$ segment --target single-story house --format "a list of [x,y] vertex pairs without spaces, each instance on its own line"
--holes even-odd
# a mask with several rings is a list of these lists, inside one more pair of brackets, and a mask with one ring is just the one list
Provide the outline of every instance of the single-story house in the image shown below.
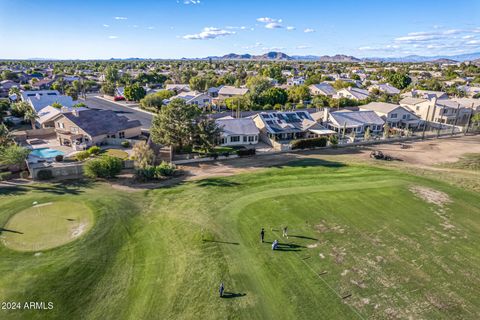
[[273,141],[283,143],[288,143],[293,140],[298,139],[313,138],[325,135],[330,135],[334,133],[333,131],[329,130],[313,119],[311,115],[306,111],[293,111],[289,112],[273,112],[269,113],[263,112],[259,113],[253,117],[254,122],[261,133],[261,139],[272,146]]
[[84,149],[94,145],[98,145],[104,143],[106,138],[126,139],[133,138],[141,135],[141,123],[137,120],[130,120],[124,116],[120,116],[111,110],[98,110],[94,109],[80,110],[75,108],[70,112],[58,114],[54,119],[56,135],[58,140],[61,145],[71,146],[76,149]]
[[221,100],[232,97],[237,96],[241,96],[245,95],[248,91],[248,88],[239,88],[232,86],[222,86],[218,92],[218,99]]
[[187,92],[191,91],[189,84],[166,84],[165,87],[166,90],[175,91],[177,94],[183,92]]
[[211,105],[212,101],[211,97],[208,94],[204,93],[200,93],[195,91],[192,91],[188,92],[182,92],[175,96],[174,96],[167,100],[165,100],[166,104],[175,99],[180,99],[184,100],[187,104],[193,104],[201,108],[205,108],[206,106]]
[[323,83],[309,85],[310,94],[314,96],[318,95],[322,95],[331,97],[335,95],[336,91],[332,85],[326,82],[321,82]]
[[303,77],[292,77],[287,79],[287,85],[290,86],[294,86],[303,85],[305,82],[305,78]]
[[364,133],[368,127],[372,133],[380,133],[383,129],[385,121],[373,111],[343,111],[329,112],[328,108],[325,108],[325,115],[323,119],[323,124],[327,126],[328,128],[342,134],[345,127],[345,133],[350,134],[352,131],[358,134]]
[[21,96],[23,101],[28,102],[31,106],[37,113],[41,110],[47,106],[51,105],[54,103],[58,103],[65,107],[72,107],[75,103],[71,97],[62,95],[56,90],[38,90],[36,91],[25,91],[21,92]]
[[361,89],[354,87],[347,87],[349,88],[344,88],[337,91],[337,93],[336,97],[339,98],[346,98],[354,100],[363,100],[367,99],[370,95],[369,91],[367,90]]
[[440,91],[422,90],[412,90],[410,91],[402,94],[401,97],[404,98],[419,98],[428,99],[432,98],[441,99],[448,99],[448,95],[444,92]]
[[0,81],[0,97],[8,97],[9,92],[11,88],[15,87],[20,88],[20,85],[17,83],[11,80],[2,80],[4,81]]
[[259,136],[260,132],[252,118],[235,118],[229,116],[220,118],[215,121],[218,127],[222,129],[222,132],[220,141],[220,145],[225,146],[241,146],[256,145],[259,140]]

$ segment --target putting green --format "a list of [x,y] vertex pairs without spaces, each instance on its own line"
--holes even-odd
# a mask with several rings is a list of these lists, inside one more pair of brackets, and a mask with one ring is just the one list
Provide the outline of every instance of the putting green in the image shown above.
[[61,202],[37,204],[14,215],[7,223],[3,229],[0,237],[4,245],[11,249],[19,251],[39,251],[54,248],[65,244],[75,240],[85,233],[92,227],[94,219],[91,210],[81,203],[73,202]]

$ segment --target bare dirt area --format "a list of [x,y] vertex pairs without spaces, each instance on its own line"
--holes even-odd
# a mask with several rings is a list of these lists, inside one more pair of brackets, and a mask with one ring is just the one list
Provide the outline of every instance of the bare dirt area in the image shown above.
[[386,161],[370,159],[370,151],[375,150],[380,150],[398,160],[390,163],[396,166],[421,168],[435,170],[448,170],[435,167],[437,164],[457,161],[464,153],[480,153],[480,135],[474,136],[464,136],[418,141],[412,141],[405,143],[402,149],[402,143],[383,144],[361,147],[331,149],[308,151],[300,151],[293,153],[286,153],[267,155],[261,155],[249,158],[240,158],[219,162],[215,162],[187,165],[181,167],[187,174],[186,180],[192,180],[218,176],[227,176],[239,173],[250,172],[268,167],[280,166],[295,160],[310,159],[317,159],[340,162],[365,162],[381,164],[387,164]]

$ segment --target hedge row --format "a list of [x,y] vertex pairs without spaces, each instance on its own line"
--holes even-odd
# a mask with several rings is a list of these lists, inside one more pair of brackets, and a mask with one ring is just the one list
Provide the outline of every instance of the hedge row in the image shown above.
[[320,138],[304,139],[296,140],[292,142],[292,149],[305,149],[319,147],[326,147],[328,139],[327,137],[318,137]]

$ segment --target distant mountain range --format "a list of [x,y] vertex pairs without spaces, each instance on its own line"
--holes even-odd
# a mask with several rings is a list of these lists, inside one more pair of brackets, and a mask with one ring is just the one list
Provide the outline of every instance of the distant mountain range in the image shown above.
[[[428,56],[411,55],[402,57],[375,57],[357,58],[353,56],[339,54],[331,56],[327,55],[320,56],[314,55],[294,55],[290,56],[281,52],[272,51],[261,55],[243,54],[232,53],[221,56],[211,56],[204,58],[182,58],[182,60],[206,60],[210,59],[215,60],[255,60],[278,61],[309,61],[332,62],[383,62],[406,63],[419,63],[423,62],[442,63],[452,63],[470,61],[480,64],[480,52],[466,54],[447,56],[448,55]],[[176,60],[174,59],[166,59],[140,58],[133,57],[125,59],[117,58],[111,58],[110,61],[126,61],[149,60]],[[27,60],[49,61],[62,60],[62,59],[32,58]],[[10,61],[15,59],[6,59]],[[97,60],[95,59],[87,59],[90,60]]]
[[411,55],[403,57],[382,57],[362,58],[358,58],[351,56],[338,54],[333,56],[323,55],[325,56],[307,55],[302,56],[300,55],[294,55],[290,56],[284,53],[272,51],[262,55],[240,54],[231,53],[223,56],[210,56],[205,59],[222,60],[291,60],[310,61],[333,62],[357,62],[368,61],[391,62],[422,62],[445,63],[452,63],[468,61],[480,59],[480,52],[474,53],[450,56],[427,56]]

